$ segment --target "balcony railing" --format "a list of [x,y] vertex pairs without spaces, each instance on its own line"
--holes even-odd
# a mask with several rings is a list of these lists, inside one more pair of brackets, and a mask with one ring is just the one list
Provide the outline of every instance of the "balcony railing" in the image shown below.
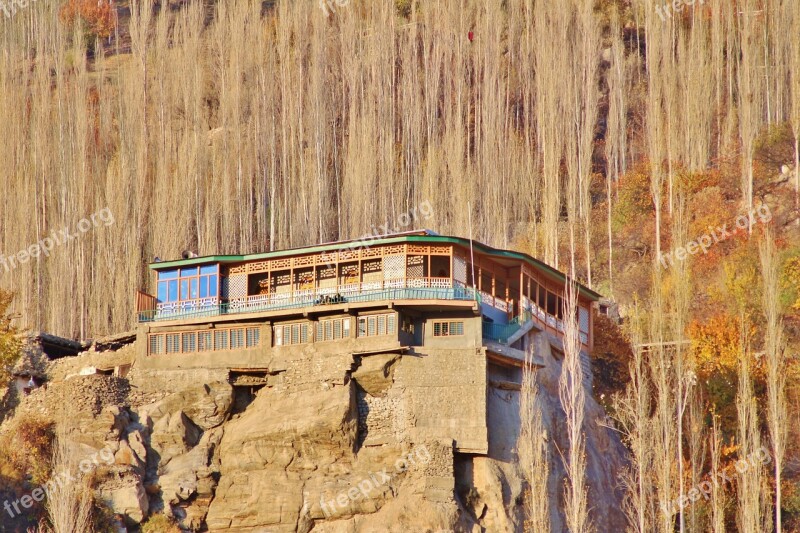
[[156,309],[138,311],[138,322],[211,317],[221,315],[297,309],[317,306],[387,300],[476,300],[480,302],[480,297],[476,291],[448,278],[415,278],[402,280],[388,280],[347,284],[334,287],[297,290],[293,292],[285,292],[234,298],[224,303],[209,301],[176,302],[167,304],[161,303],[157,304]]

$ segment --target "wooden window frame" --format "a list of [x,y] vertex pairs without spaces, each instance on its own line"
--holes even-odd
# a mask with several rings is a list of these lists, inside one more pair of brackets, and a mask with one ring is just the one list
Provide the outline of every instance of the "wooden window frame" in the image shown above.
[[[464,336],[464,320],[435,320],[433,323],[433,336],[441,338],[445,337]],[[453,329],[457,329],[458,333],[453,333]]]

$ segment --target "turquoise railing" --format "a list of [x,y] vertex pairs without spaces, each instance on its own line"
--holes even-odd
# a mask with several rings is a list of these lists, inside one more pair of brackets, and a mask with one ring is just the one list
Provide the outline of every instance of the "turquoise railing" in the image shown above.
[[316,306],[386,300],[401,300],[406,299],[415,300],[474,300],[480,303],[480,296],[474,289],[463,287],[453,287],[449,288],[392,288],[341,295],[328,295],[328,299],[321,299],[317,297],[302,297],[291,301],[278,303],[258,302],[221,303],[217,305],[207,306],[194,310],[169,311],[161,310],[150,310],[138,312],[138,322],[148,322],[166,320],[178,320],[267,311],[276,311],[298,309]]
[[508,343],[508,339],[520,330],[526,322],[532,320],[532,314],[526,310],[520,315],[516,316],[512,320],[505,324],[484,321],[482,326],[483,332],[483,337],[504,344]]

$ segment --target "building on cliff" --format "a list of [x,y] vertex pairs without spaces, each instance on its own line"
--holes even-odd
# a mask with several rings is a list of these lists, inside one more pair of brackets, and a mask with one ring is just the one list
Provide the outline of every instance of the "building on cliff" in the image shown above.
[[[490,445],[488,395],[492,386],[518,390],[526,351],[544,338],[555,357],[561,352],[566,275],[524,253],[496,249],[470,240],[421,230],[383,236],[367,241],[349,241],[250,255],[217,255],[151,263],[157,295],[137,292],[139,371],[164,381],[164,387],[173,388],[177,383],[229,381],[237,392],[237,403],[246,406],[259,388],[286,385],[295,373],[316,373],[329,362],[325,355],[347,353],[352,357],[354,373],[371,365],[370,356],[380,356],[384,370],[399,358],[409,362],[393,379],[400,380],[413,402],[370,393],[370,384],[358,383],[358,445],[377,445],[398,439],[442,438],[452,440],[455,452],[486,454]],[[578,320],[586,381],[590,381],[588,358],[592,345],[592,307],[601,295],[579,285]]]

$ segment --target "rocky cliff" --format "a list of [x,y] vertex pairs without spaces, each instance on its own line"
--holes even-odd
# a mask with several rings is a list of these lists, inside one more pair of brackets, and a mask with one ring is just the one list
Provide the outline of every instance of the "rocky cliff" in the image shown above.
[[[233,386],[229,380],[190,383],[153,380],[156,374],[137,371],[134,344],[106,353],[91,352],[49,365],[49,385],[21,399],[13,417],[4,424],[5,431],[32,414],[54,420],[64,428],[78,458],[113,453],[113,461],[94,472],[95,494],[132,528],[158,511],[173,515],[184,529],[196,531],[269,532],[369,532],[522,531],[524,519],[521,504],[526,485],[515,457],[519,420],[519,390],[488,373],[486,411],[485,435],[474,435],[476,443],[488,437],[488,453],[460,453],[455,442],[423,428],[439,427],[424,418],[436,416],[436,404],[428,411],[411,408],[411,402],[426,402],[426,380],[437,380],[436,372],[422,378],[415,371],[422,357],[409,354],[336,355],[321,361],[311,346],[281,373],[280,379],[255,380],[253,386]],[[614,432],[603,426],[604,411],[590,399],[587,409],[586,429],[591,511],[598,531],[623,530],[624,524],[616,475],[624,465],[624,450]],[[560,365],[546,341],[541,343],[544,365],[540,378],[546,406],[544,417],[550,438],[552,463],[549,490],[554,531],[564,530],[559,505],[565,476],[558,451],[567,449],[557,388]],[[128,375],[79,375],[84,368],[109,368],[109,360],[117,370],[134,365]],[[453,356],[444,352],[425,355],[430,358]],[[460,391],[451,398],[457,411]],[[462,441],[469,442],[471,431],[464,431]],[[474,362],[486,357],[478,349]]]

